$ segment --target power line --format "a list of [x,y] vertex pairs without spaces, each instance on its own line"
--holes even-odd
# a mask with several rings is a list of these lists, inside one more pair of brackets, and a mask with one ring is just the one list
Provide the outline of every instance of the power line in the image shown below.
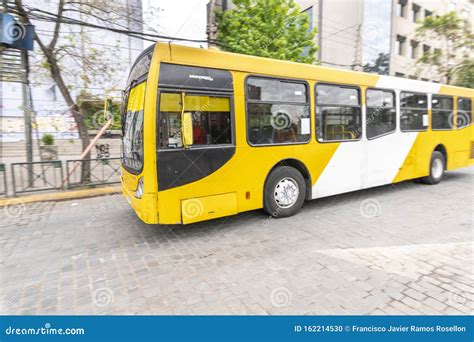
[[[200,43],[213,43],[217,45],[224,45],[220,43],[208,40],[198,39],[193,39],[177,37],[168,36],[137,31],[128,30],[110,27],[89,23],[79,20],[72,18],[62,16],[60,17],[53,13],[35,8],[28,7],[33,18],[37,20],[49,22],[59,22],[65,24],[77,25],[82,26],[95,28],[102,29],[108,31],[125,34],[146,40],[156,42],[148,38],[163,39],[169,41],[184,41]],[[34,12],[37,12],[41,14],[35,14]]]

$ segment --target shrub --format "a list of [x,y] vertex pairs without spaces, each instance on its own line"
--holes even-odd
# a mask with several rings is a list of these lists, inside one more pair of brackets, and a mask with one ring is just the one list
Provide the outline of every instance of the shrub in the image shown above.
[[54,144],[54,137],[50,134],[44,134],[41,139],[42,143],[47,146],[55,145]]

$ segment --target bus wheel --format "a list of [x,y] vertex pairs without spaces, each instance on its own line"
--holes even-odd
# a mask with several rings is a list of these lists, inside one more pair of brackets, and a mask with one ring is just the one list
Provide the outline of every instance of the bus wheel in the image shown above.
[[432,185],[437,184],[443,180],[445,173],[445,158],[442,153],[438,151],[434,151],[431,158],[430,167],[430,172],[428,176],[421,178],[421,180],[423,183]]
[[306,191],[306,185],[303,177],[299,171],[292,167],[282,166],[272,171],[267,180],[264,193],[264,210],[270,215],[276,218],[286,217],[294,215],[302,206],[304,202]]

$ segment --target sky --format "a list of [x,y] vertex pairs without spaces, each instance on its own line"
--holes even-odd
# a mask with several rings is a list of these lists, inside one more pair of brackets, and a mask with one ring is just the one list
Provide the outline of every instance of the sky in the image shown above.
[[[206,5],[210,0],[143,0],[145,19],[151,21],[154,25],[158,25],[160,34],[168,36],[193,39],[206,39]],[[147,8],[161,8],[156,16],[150,18],[146,18]],[[199,46],[199,43],[185,43],[181,42],[180,44]],[[206,46],[203,42],[201,45]]]

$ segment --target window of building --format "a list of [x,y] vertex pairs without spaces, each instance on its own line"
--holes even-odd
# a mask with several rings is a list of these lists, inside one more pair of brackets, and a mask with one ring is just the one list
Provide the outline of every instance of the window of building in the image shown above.
[[361,124],[362,118],[360,100],[360,92],[358,88],[348,86],[321,84],[316,86],[317,138],[320,142],[329,141],[358,140],[361,136]]
[[406,14],[407,0],[399,0],[397,6],[397,13],[399,17],[406,17]]
[[374,89],[368,89],[366,93],[367,101],[366,121],[367,137],[369,139],[388,134],[395,131],[396,125],[395,93],[393,91]]
[[429,45],[425,44],[423,44],[423,55],[429,55],[431,48]]
[[402,131],[417,131],[426,130],[428,123],[428,102],[427,95],[425,94],[406,92],[402,92],[400,95],[400,127]]
[[433,95],[431,100],[432,106],[432,130],[448,130],[453,128],[453,98],[446,96]]
[[424,13],[425,18],[432,16],[433,13],[431,12],[433,11],[425,10]]
[[417,76],[415,75],[411,75],[407,78],[414,80],[417,80]]
[[310,117],[308,87],[305,83],[267,78],[251,77],[246,81],[247,97],[248,142],[255,145],[270,144],[280,144],[301,143],[308,142],[310,138]]
[[415,59],[418,58],[418,49],[419,43],[417,41],[413,40],[411,40],[410,45],[411,49],[410,54],[411,58]]
[[[185,94],[184,101],[184,112],[191,112],[193,127],[193,146],[228,144],[232,143],[231,115],[230,106],[230,98],[217,96],[190,94]],[[183,147],[182,143],[181,132],[182,93],[161,93],[160,98],[160,122],[159,135],[161,148],[179,148]]]
[[412,6],[412,18],[413,22],[417,22],[417,19],[418,21],[420,15],[421,9],[419,5],[413,3]]
[[406,37],[399,35],[397,35],[396,42],[396,50],[398,54],[399,55],[403,56],[405,52],[405,47]]
[[467,98],[458,98],[457,105],[457,117],[456,122],[457,124],[457,128],[460,128],[465,127],[471,125],[472,121],[472,100]]
[[425,78],[421,78],[422,81],[429,82],[429,79]]
[[405,74],[404,73],[396,72],[395,73],[395,77],[398,77],[405,78]]

